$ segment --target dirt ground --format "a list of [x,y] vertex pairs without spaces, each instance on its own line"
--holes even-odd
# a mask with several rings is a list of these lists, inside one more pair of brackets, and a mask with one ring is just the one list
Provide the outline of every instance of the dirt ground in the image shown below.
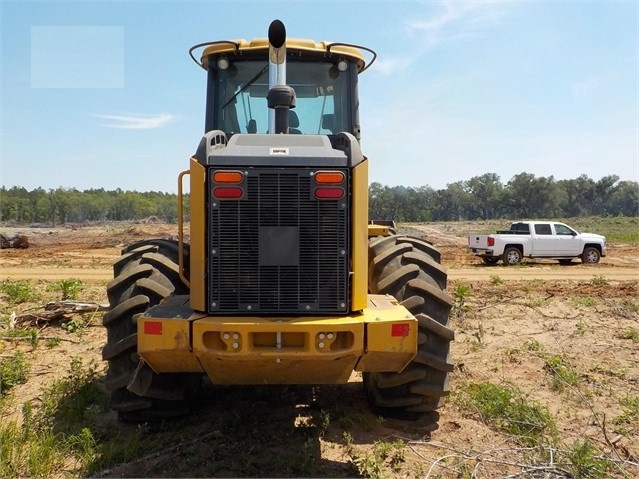
[[[631,333],[639,331],[639,245],[610,244],[608,255],[597,265],[558,265],[556,261],[527,260],[517,267],[486,266],[466,251],[464,228],[455,229],[448,224],[412,225],[407,230],[432,242],[441,250],[449,275],[449,294],[465,289],[464,301],[451,323],[456,332],[452,354],[456,369],[451,376],[452,397],[441,410],[440,429],[430,434],[420,429],[420,424],[380,420],[367,411],[357,374],[348,386],[311,388],[206,388],[197,416],[179,423],[185,432],[182,444],[104,471],[99,475],[113,477],[152,476],[304,476],[473,477],[569,477],[549,458],[545,465],[531,458],[530,452],[496,429],[478,413],[454,398],[467,383],[487,381],[515,385],[532,400],[546,406],[556,420],[558,433],[565,448],[586,438],[617,466],[608,477],[639,477],[639,421],[635,418],[624,424],[624,399],[639,399],[639,340]],[[27,250],[0,250],[0,279],[28,279],[52,281],[74,278],[103,287],[112,277],[111,263],[119,256],[122,245],[150,237],[176,237],[175,225],[131,224],[114,226],[2,229],[3,234],[26,233],[31,245]],[[97,320],[80,338],[58,330],[63,340],[56,349],[35,349],[30,353],[38,366],[26,385],[15,388],[14,412],[20,411],[20,403],[37,397],[41,386],[67,373],[68,357],[79,355],[100,365],[106,333]],[[556,389],[543,359],[553,355],[565,358],[580,377],[577,386]],[[381,471],[374,470],[376,453],[380,440],[403,442],[402,458],[394,463],[381,455]],[[291,428],[309,428],[319,420],[325,422],[321,435],[301,437],[291,432]],[[112,413],[104,413],[104,421],[125,433],[128,426],[117,423]],[[9,342],[1,342],[0,356],[19,346]],[[266,435],[267,440],[250,443],[247,438]],[[90,301],[106,302],[106,294]],[[309,469],[303,468],[306,455],[310,458]]]

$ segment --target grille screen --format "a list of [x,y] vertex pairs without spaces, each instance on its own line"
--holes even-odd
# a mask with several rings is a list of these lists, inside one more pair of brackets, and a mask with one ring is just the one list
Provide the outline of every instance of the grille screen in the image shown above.
[[[211,200],[209,208],[210,229],[209,238],[209,313],[280,313],[313,314],[346,312],[348,307],[348,283],[349,245],[348,234],[349,202],[348,179],[344,184],[345,196],[341,199],[315,199],[311,171],[307,169],[277,170],[270,169],[249,170],[244,181],[242,198],[234,200]],[[342,170],[347,178],[348,170]]]

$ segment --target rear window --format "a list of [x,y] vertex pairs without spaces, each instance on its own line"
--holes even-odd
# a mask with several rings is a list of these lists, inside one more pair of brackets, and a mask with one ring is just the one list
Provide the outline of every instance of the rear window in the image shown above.
[[529,233],[529,225],[526,223],[512,223],[510,229],[510,231],[515,231],[520,232]]
[[551,227],[550,224],[536,224],[534,225],[535,231],[535,233],[539,235],[552,235]]

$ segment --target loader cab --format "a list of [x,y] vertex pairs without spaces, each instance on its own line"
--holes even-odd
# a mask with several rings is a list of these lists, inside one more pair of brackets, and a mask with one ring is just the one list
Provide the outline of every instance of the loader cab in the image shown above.
[[[360,47],[342,44],[318,43],[308,40],[286,39],[286,83],[294,89],[297,103],[290,113],[290,134],[334,135],[343,132],[351,133],[359,140],[360,134],[358,88],[358,75],[371,65],[366,65]],[[269,90],[269,44],[267,39],[259,39],[251,41],[218,42],[205,46],[199,63],[208,73],[205,131],[221,130],[228,136],[236,134],[269,133],[267,95]]]

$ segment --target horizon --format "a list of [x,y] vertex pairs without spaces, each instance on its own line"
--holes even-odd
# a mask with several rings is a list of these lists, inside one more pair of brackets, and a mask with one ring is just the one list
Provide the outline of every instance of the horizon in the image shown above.
[[[152,193],[172,195],[177,195],[177,192],[171,192],[159,190],[146,190],[142,191],[138,190],[124,189],[120,187],[116,187],[112,189],[108,189],[101,186],[84,188],[82,189],[72,186],[68,187],[62,186],[45,188],[41,186],[29,189],[20,185],[12,185],[9,187],[0,184],[0,189],[10,190],[14,188],[20,189],[23,188],[29,192],[40,189],[48,191],[61,189],[67,191],[74,190],[83,193],[92,190],[98,190],[103,189],[107,192],[113,192],[119,189],[124,193],[128,192],[144,194],[145,193]],[[465,180],[458,180],[448,184],[441,188],[435,188],[429,185],[420,185],[416,186],[402,185],[389,185],[374,181],[369,181],[369,187],[373,184],[379,184],[385,188],[408,188],[416,190],[423,188],[429,188],[435,191],[440,191],[445,190],[451,186],[460,183],[464,183],[469,181],[473,178],[469,178]],[[639,189],[639,180],[627,180],[619,179],[613,184],[616,185],[622,182],[626,182],[635,183]],[[600,178],[595,178],[587,177],[591,180],[596,183],[604,178],[617,175],[605,175]],[[554,179],[555,183],[562,181],[569,181],[579,179],[582,175],[572,178],[568,178],[561,180]],[[500,183],[505,189],[514,177],[505,182],[499,177]],[[480,177],[484,175],[492,174],[495,172],[488,172],[476,176]],[[528,172],[521,172],[513,176],[521,174],[528,174]],[[535,176],[536,179],[547,177],[539,177]],[[188,196],[188,191],[184,193]]]

